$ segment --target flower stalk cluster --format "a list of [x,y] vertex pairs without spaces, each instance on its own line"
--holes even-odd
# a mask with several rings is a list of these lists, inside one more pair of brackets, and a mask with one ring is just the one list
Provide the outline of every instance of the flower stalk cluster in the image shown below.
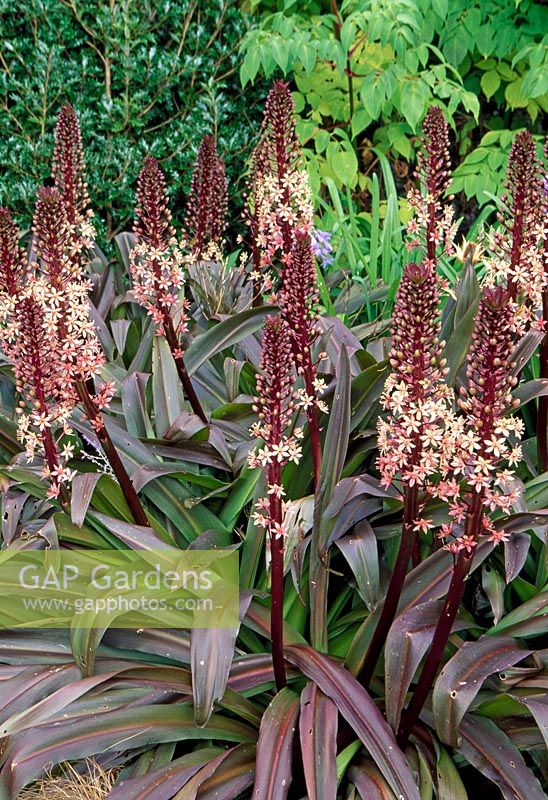
[[[491,232],[489,244],[490,257],[487,261],[486,280],[487,285],[504,285],[509,293],[513,308],[513,327],[518,336],[529,330],[546,331],[548,315],[548,260],[547,256],[548,226],[546,182],[541,163],[537,156],[535,139],[527,130],[516,134],[509,155],[506,181],[501,210],[498,215],[500,227]],[[539,468],[543,471],[548,470],[548,401],[542,395],[539,399],[537,423],[537,447]],[[548,346],[545,335],[540,347],[540,377],[548,381]]]
[[80,403],[101,444],[111,468],[119,483],[135,521],[139,525],[148,526],[148,519],[125,467],[111,439],[101,413],[108,405],[114,393],[114,383],[105,382],[97,392],[94,384],[104,363],[104,356],[89,311],[88,293],[91,286],[83,270],[73,226],[69,223],[63,198],[56,189],[43,188],[39,190],[33,224],[35,251],[38,257],[37,272],[33,280],[34,292],[41,302],[52,335],[56,341],[64,371],[64,379],[61,398],[71,410]]
[[[451,523],[443,526],[440,535],[446,549],[456,554],[464,549],[470,553],[477,543],[477,537],[483,533],[496,544],[509,538],[505,532],[494,529],[488,515],[499,508],[508,513],[517,500],[517,491],[512,489],[513,473],[510,469],[522,459],[522,449],[519,443],[524,427],[522,420],[506,413],[520,401],[513,400],[511,392],[519,380],[512,372],[515,365],[509,361],[514,341],[513,328],[513,312],[509,294],[502,286],[484,289],[469,353],[466,371],[466,384],[461,387],[458,406],[465,414],[458,419],[461,429],[460,436],[455,441],[455,451],[452,461],[453,474],[463,483],[460,495],[450,507]],[[479,525],[472,539],[459,535],[459,526],[469,517],[478,515]]]
[[546,237],[546,216],[543,212],[543,198],[540,162],[537,157],[535,140],[528,130],[516,134],[509,155],[505,187],[506,191],[502,198],[502,209],[498,214],[500,227],[491,232],[489,244],[490,257],[487,261],[486,281],[490,285],[504,284],[514,305],[514,327],[518,335],[530,328],[544,330],[545,320],[536,313],[542,304],[542,296],[548,281],[544,267],[544,241]]
[[456,453],[452,466],[456,475],[462,478],[469,489],[453,505],[450,511],[454,521],[441,529],[443,539],[451,538],[445,547],[455,554],[455,564],[449,589],[434,634],[432,643],[408,708],[403,716],[398,736],[401,746],[405,744],[418,718],[439,667],[450,632],[457,614],[478,541],[483,536],[496,543],[507,538],[504,532],[496,530],[489,515],[497,508],[508,509],[516,499],[514,490],[504,494],[503,489],[511,484],[513,474],[504,464],[513,465],[522,457],[519,445],[509,443],[509,439],[518,439],[522,430],[522,423],[506,413],[514,404],[511,392],[517,380],[512,372],[515,366],[510,360],[514,341],[512,318],[513,312],[509,294],[501,287],[484,289],[477,318],[467,365],[466,386],[462,388],[459,406],[464,413],[460,452]]
[[326,404],[318,397],[325,388],[324,381],[317,377],[317,362],[314,361],[313,346],[321,331],[317,324],[318,316],[318,293],[315,267],[310,236],[302,231],[296,231],[290,258],[283,271],[283,284],[279,299],[282,315],[288,326],[294,363],[298,375],[302,377],[304,387],[296,392],[297,402],[306,413],[309,426],[313,463],[314,489],[318,486],[322,461],[319,418],[318,411],[327,412]]
[[91,247],[95,238],[95,231],[90,221],[93,215],[90,205],[85,170],[81,131],[78,117],[72,105],[66,104],[59,113],[55,134],[55,142],[52,169],[53,184],[62,197],[69,226],[74,239],[73,247],[78,250]]
[[224,161],[217,153],[215,136],[206,134],[199,147],[191,181],[187,207],[186,230],[192,256],[195,260],[210,258],[218,253],[226,225],[227,201],[227,186]]
[[398,292],[393,315],[392,344],[389,360],[393,371],[386,382],[381,401],[388,414],[386,419],[378,419],[379,464],[382,485],[387,487],[397,482],[401,485],[404,506],[402,534],[396,562],[380,618],[365,659],[361,675],[364,686],[369,684],[389,629],[395,616],[410,558],[416,549],[420,553],[419,533],[429,531],[432,522],[421,515],[427,498],[432,495],[445,496],[459,493],[453,482],[447,480],[452,452],[455,417],[452,405],[452,392],[444,381],[446,369],[442,351],[444,343],[439,341],[439,283],[432,260],[427,260],[422,264],[409,263],[406,267]]
[[72,406],[66,399],[65,369],[61,357],[55,330],[45,316],[42,300],[36,296],[34,282],[27,282],[27,262],[19,243],[19,231],[8,210],[3,207],[0,211],[0,316],[1,322],[0,335],[3,351],[13,366],[17,391],[21,398],[17,407],[18,423],[18,438],[23,444],[29,461],[33,461],[38,451],[44,456],[43,477],[49,480],[48,498],[59,497],[64,505],[68,504],[69,498],[67,487],[74,475],[66,464],[71,454],[68,445],[61,454],[58,438],[71,431],[68,422]]
[[441,108],[433,107],[428,111],[423,124],[422,147],[418,154],[418,161],[415,176],[420,185],[409,192],[407,200],[416,213],[407,226],[409,238],[406,244],[409,251],[419,248],[423,249],[425,258],[432,263],[443,254],[450,255],[454,252],[453,242],[456,230],[452,207],[444,199],[451,182],[451,165],[449,153],[449,143],[448,126]]
[[248,223],[251,230],[253,261],[253,279],[260,283],[264,277],[264,272],[270,269],[277,260],[282,266],[289,261],[296,229],[310,233],[312,226],[313,209],[308,175],[302,164],[301,152],[295,129],[294,105],[289,85],[281,81],[276,81],[269,93],[265,107],[262,136],[254,153],[249,188],[250,207],[248,213]]
[[38,192],[33,223],[33,247],[38,258],[35,291],[40,294],[45,311],[59,339],[62,360],[66,368],[67,389],[78,381],[87,382],[99,373],[105,362],[104,356],[93,323],[90,319],[88,294],[91,289],[91,283],[86,277],[75,247],[74,230],[67,217],[67,208],[63,198],[57,189],[42,187]]
[[447,372],[442,352],[445,343],[439,340],[440,321],[439,316],[439,280],[432,265],[425,262],[421,264],[411,263],[405,266],[393,313],[392,346],[389,356],[392,372],[386,382],[381,401],[382,405],[389,413],[386,419],[379,419],[378,426],[380,455],[378,465],[382,475],[381,484],[388,487],[398,478],[405,487],[430,491],[434,490],[436,475],[447,476],[451,451],[451,443],[446,435],[455,423],[451,406],[452,392],[443,379]]
[[[169,206],[165,177],[156,159],[147,157],[141,170],[138,181],[134,228],[136,244],[131,253],[130,268],[133,284],[133,293],[137,302],[145,308],[154,321],[158,335],[164,335],[169,346],[185,393],[195,414],[206,424],[207,419],[186,368],[181,337],[188,330],[187,299],[180,299],[183,282],[183,254],[176,237]],[[174,323],[174,313],[177,308],[178,323]]]
[[44,474],[50,481],[49,497],[59,497],[65,506],[69,501],[68,486],[74,474],[67,465],[74,452],[73,444],[61,444],[61,439],[71,433],[70,415],[79,402],[101,443],[113,472],[117,478],[136,522],[148,526],[148,520],[125,468],[108,434],[101,413],[113,397],[114,385],[109,381],[96,390],[95,381],[105,361],[90,314],[88,295],[91,285],[85,274],[83,254],[93,241],[81,138],[78,120],[72,106],[64,106],[57,123],[53,169],[54,187],[39,189],[34,216],[32,246],[36,257],[30,266],[26,264],[18,245],[19,233],[8,212],[3,211],[0,217],[2,340],[3,347],[14,368],[17,386],[22,396],[19,407],[19,436],[25,447],[28,459],[32,461],[38,448],[45,458]]
[[66,465],[73,453],[72,445],[68,444],[61,450],[60,439],[72,433],[69,421],[72,404],[63,399],[65,394],[65,369],[59,353],[58,342],[45,318],[43,302],[31,291],[26,292],[17,302],[15,317],[16,323],[16,336],[5,349],[13,366],[16,382],[16,390],[22,398],[17,409],[19,418],[18,433],[20,440],[24,443],[28,460],[33,461],[37,450],[42,449],[44,456],[43,477],[51,483],[47,494],[49,498],[60,497],[63,504],[67,504],[69,499],[67,488],[76,473]]
[[249,454],[249,466],[263,468],[266,478],[267,496],[259,500],[253,516],[256,525],[267,530],[271,556],[271,581],[272,585],[271,626],[273,663],[277,687],[281,689],[286,683],[283,649],[283,588],[284,566],[284,490],[281,479],[282,466],[290,461],[297,463],[301,456],[300,440],[303,431],[296,429],[289,432],[295,408],[293,385],[295,380],[292,364],[291,339],[288,323],[279,315],[267,318],[263,333],[262,352],[259,372],[256,381],[257,394],[254,400],[254,410],[259,419],[250,430],[253,436],[262,440],[262,446]]

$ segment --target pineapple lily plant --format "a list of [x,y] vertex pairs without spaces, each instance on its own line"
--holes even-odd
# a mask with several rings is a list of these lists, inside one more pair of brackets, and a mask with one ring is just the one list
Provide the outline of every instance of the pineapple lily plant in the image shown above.
[[32,231],[20,232],[14,210],[0,209],[0,429],[3,549],[238,550],[240,565],[239,628],[75,628],[64,630],[6,627],[0,631],[1,723],[0,798],[10,800],[46,772],[68,761],[78,770],[92,757],[104,769],[118,769],[111,800],[204,798],[462,800],[476,798],[479,779],[496,786],[501,797],[541,800],[547,779],[548,655],[545,645],[548,603],[547,343],[548,289],[545,170],[532,135],[519,131],[509,156],[506,191],[492,227],[467,241],[453,207],[449,129],[441,108],[427,112],[405,240],[405,268],[388,291],[384,326],[360,325],[359,311],[337,314],[329,289],[330,246],[318,219],[298,138],[289,86],[278,80],[268,95],[261,132],[249,165],[243,230],[237,254],[227,254],[227,189],[223,161],[212,135],[200,142],[184,215],[173,206],[161,164],[150,154],[137,176],[133,231],[117,235],[108,254],[96,243],[78,116],[70,105],[60,110],[50,186],[38,188]]

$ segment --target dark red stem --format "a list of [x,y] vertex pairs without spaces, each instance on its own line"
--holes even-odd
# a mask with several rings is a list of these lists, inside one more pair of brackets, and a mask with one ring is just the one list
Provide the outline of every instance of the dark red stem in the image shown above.
[[[400,747],[404,747],[408,740],[410,733],[417,721],[436,676],[463,596],[465,584],[473,559],[473,553],[466,550],[461,550],[457,558],[448,592],[434,634],[431,646],[429,650],[418,682],[416,686],[410,703],[403,715],[397,739]],[[482,505],[483,493],[474,495],[467,517],[465,534],[472,536],[477,541],[480,535],[482,515]]]
[[123,493],[135,523],[145,527],[149,526],[149,521],[129,476],[105,426],[85,383],[81,381],[76,381],[75,386],[86,415],[91,422],[98,422],[103,424],[94,428],[101,445]]
[[[52,433],[50,427],[45,427],[40,433],[44,449],[45,457],[47,463],[50,471],[53,472],[59,465],[56,446],[54,442]],[[47,414],[48,408],[42,389],[41,368],[39,361],[35,352],[33,352],[31,357],[33,362],[35,377],[35,384],[36,398],[42,413]],[[59,487],[59,498],[62,506],[67,507],[70,502],[70,497],[67,488],[62,483]]]
[[405,488],[404,503],[404,515],[401,539],[396,561],[387,592],[385,597],[381,614],[369,646],[359,678],[364,687],[368,688],[387,637],[390,628],[395,618],[414,543],[419,536],[413,529],[418,510],[418,492],[416,487],[407,487]]
[[[270,519],[273,532],[270,537],[271,557],[271,625],[272,659],[277,690],[279,691],[286,686],[286,676],[284,658],[283,627],[284,570],[284,544],[282,535],[276,535],[273,523],[282,524],[282,512],[281,499],[273,493],[270,497]],[[279,463],[274,463],[269,467],[268,476],[269,484],[281,485],[281,472]]]
[[207,425],[208,421],[187,371],[184,359],[181,355],[176,354],[180,347],[171,316],[166,311],[164,314],[164,327],[166,339],[171,351],[184,392],[191,406],[194,413]]

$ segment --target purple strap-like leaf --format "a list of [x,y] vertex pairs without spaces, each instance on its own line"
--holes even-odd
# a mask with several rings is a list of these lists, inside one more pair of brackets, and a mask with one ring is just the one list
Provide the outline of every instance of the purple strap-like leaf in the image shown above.
[[485,565],[482,569],[482,587],[489,601],[493,613],[494,623],[496,625],[504,614],[504,597],[505,581],[498,571],[489,565]]
[[461,779],[458,770],[449,754],[441,747],[438,758],[435,770],[437,797],[444,800],[470,800]]
[[529,551],[531,536],[527,533],[518,531],[513,534],[509,540],[504,542],[505,564],[505,573],[506,583],[508,584],[518,576],[525,563]]
[[264,653],[244,656],[234,660],[231,666],[228,684],[233,690],[240,692],[265,684],[270,684],[274,682],[274,676],[271,655]]
[[548,509],[541,508],[534,511],[528,512],[519,512],[503,517],[495,522],[495,529],[502,529],[507,533],[511,534],[524,532],[533,529],[537,529],[544,530],[548,529]]
[[162,437],[171,427],[184,409],[183,391],[175,363],[168,344],[164,337],[156,337],[153,342],[152,359],[152,388],[156,433],[158,437]]
[[369,768],[360,766],[351,766],[347,774],[349,779],[354,785],[358,791],[361,800],[395,800],[395,796],[382,776]]
[[[3,723],[10,718],[21,713],[55,692],[70,682],[80,678],[80,671],[74,663],[60,665],[55,668],[30,666],[13,677],[2,682],[2,692],[0,696],[0,723]],[[32,638],[29,643],[32,647]]]
[[542,735],[548,749],[548,694],[540,694],[535,696],[516,696],[517,700],[527,707],[534,718],[537,725]]
[[226,758],[229,752],[224,752],[215,757],[205,764],[193,775],[186,782],[173,798],[173,800],[196,800],[197,793],[204,782],[214,774],[216,770]]
[[[237,636],[239,632],[239,628],[194,628],[191,632],[191,665],[195,719],[197,725],[205,725],[213,711],[214,703],[222,697],[226,688]],[[243,595],[240,602],[240,619],[244,618],[252,598],[252,593],[248,592]]]
[[99,472],[91,472],[89,473],[82,473],[77,475],[72,482],[71,490],[71,519],[74,524],[82,527],[96,485],[102,474]]
[[[114,677],[127,666],[114,671],[82,679],[73,673],[78,668],[64,666],[57,670],[44,670],[44,678],[36,688],[45,693],[41,700],[36,701],[36,696],[25,690],[25,697],[27,708],[4,719],[0,727],[0,736],[9,735],[36,725],[53,716],[79,698],[99,685]],[[50,679],[56,677],[60,681],[64,681],[64,685],[52,691],[53,686],[48,677],[47,672]],[[21,675],[19,681],[20,688],[25,687],[26,682],[21,682]]]
[[146,399],[146,388],[150,375],[136,371],[128,374],[121,383],[121,396],[124,419],[129,433],[137,437],[149,437],[153,435],[152,426],[148,417]]
[[495,626],[487,632],[487,636],[497,636],[501,633],[515,637],[523,637],[546,634],[546,618],[548,614],[548,591],[544,591],[539,593],[509,613]]
[[344,478],[337,483],[332,492],[330,501],[324,512],[327,518],[331,518],[336,517],[351,500],[366,495],[372,497],[378,497],[384,500],[387,496],[397,499],[399,495],[397,491],[392,487],[385,488],[381,487],[378,479],[367,475],[361,475],[347,478]]
[[201,768],[212,760],[226,753],[216,748],[203,748],[173,761],[166,766],[149,772],[144,775],[120,781],[111,791],[108,796],[109,800],[171,800],[175,792],[196,774]]
[[109,647],[157,655],[185,664],[190,664],[190,643],[188,633],[180,630],[160,629],[139,629],[139,632],[127,629],[117,629],[113,631],[106,631],[102,642]]
[[469,763],[476,767],[480,772],[495,783],[500,789],[505,800],[546,800],[546,796],[533,772],[526,765],[519,751],[506,735],[491,720],[469,714],[461,722],[461,733],[462,739],[459,750]]
[[184,739],[217,739],[233,742],[253,742],[256,734],[251,728],[237,721],[213,715],[207,728],[199,728],[194,724],[192,707],[186,703],[165,705],[141,706],[103,713],[92,713],[72,718],[66,722],[45,724],[16,735],[12,738],[5,754],[5,762],[0,775],[0,792],[15,797],[20,789],[42,773],[46,765],[67,760],[74,760],[105,752],[115,753],[165,742],[172,742]]
[[[453,570],[453,557],[446,551],[440,550],[427,558],[406,576],[398,610],[400,614],[422,603],[430,603],[439,599],[445,595],[449,586]],[[382,609],[382,603],[369,615],[356,634],[349,650],[346,660],[347,665],[352,674],[358,674],[361,668],[374,630]],[[486,540],[480,542],[475,549],[472,566],[472,570],[476,569],[491,552],[494,546],[492,542]]]
[[164,541],[149,527],[140,526],[122,521],[98,512],[94,512],[94,516],[112,533],[131,549],[140,550],[169,550],[174,551],[177,549]]
[[329,698],[313,683],[308,683],[301,695],[301,712],[299,725],[302,759],[309,800],[336,800],[337,790],[337,740],[338,712],[335,703]]
[[[408,610],[396,618],[390,629],[385,646],[385,675],[386,713],[387,719],[393,730],[397,730],[409,687],[416,671],[431,643],[436,625],[442,608],[442,601],[424,603]],[[466,622],[456,620],[452,630],[459,630],[467,626]]]
[[235,747],[221,754],[200,769],[181,789],[172,800],[221,800],[235,800],[246,789],[252,785],[255,772],[255,746],[243,744]]
[[227,318],[217,324],[201,335],[193,338],[186,351],[185,358],[188,373],[191,377],[200,367],[211,359],[216,354],[238,342],[260,329],[264,322],[265,317],[271,315],[275,310],[273,306],[264,306],[255,308],[251,308]]
[[370,524],[365,519],[356,525],[352,533],[337,540],[337,544],[353,572],[357,585],[359,594],[370,611],[375,608],[379,600],[380,580],[377,540]]
[[459,726],[463,717],[488,677],[517,663],[531,653],[519,648],[515,640],[509,637],[483,637],[475,642],[466,642],[448,662],[442,670],[435,683],[432,695],[434,719],[437,732],[442,741],[454,747],[458,747],[460,741]]
[[264,714],[260,729],[257,750],[255,782],[252,796],[254,800],[285,800],[292,780],[291,766],[293,745],[299,712],[299,696],[289,689],[284,687],[273,699]]
[[2,506],[2,538],[6,546],[9,545],[12,541],[18,527],[21,513],[29,495],[25,493],[2,492],[1,504]]
[[534,330],[530,330],[524,335],[523,335],[515,347],[509,360],[515,364],[512,370],[512,374],[516,376],[520,374],[524,367],[537,349],[544,336],[541,331]]
[[393,733],[379,710],[367,692],[356,679],[339,663],[307,646],[299,645],[291,645],[286,648],[286,656],[290,662],[296,665],[305,675],[316,683],[323,693],[332,699],[341,713],[368,750],[373,760],[397,796],[402,797],[406,800],[419,800],[419,792],[408,764],[397,744]]

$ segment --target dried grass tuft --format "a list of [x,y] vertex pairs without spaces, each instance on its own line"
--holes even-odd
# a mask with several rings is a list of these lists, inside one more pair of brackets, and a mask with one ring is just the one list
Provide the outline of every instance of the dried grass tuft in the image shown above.
[[86,764],[87,770],[81,774],[68,762],[57,767],[55,773],[50,773],[35,783],[23,789],[17,796],[17,800],[104,800],[114,785],[119,769],[105,770],[93,760],[88,760]]

